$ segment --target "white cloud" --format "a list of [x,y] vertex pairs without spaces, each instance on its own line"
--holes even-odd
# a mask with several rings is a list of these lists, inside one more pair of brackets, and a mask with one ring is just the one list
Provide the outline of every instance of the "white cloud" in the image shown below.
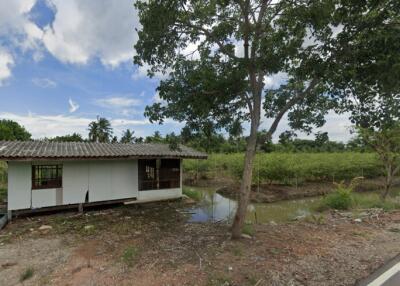
[[109,109],[115,113],[115,114],[119,114],[124,116],[128,116],[140,114],[142,112],[136,109],[136,108],[143,105],[142,100],[132,97],[132,95],[119,95],[115,96],[111,96],[106,98],[96,99],[95,104],[101,107]]
[[[331,110],[325,117],[326,121],[325,125],[320,128],[316,128],[311,132],[315,134],[317,131],[328,132],[330,140],[337,141],[347,142],[352,136],[350,132],[351,123],[349,119],[349,114],[337,114]],[[277,142],[281,133],[287,130],[291,130],[287,117],[288,116],[284,116],[279,124],[277,129],[273,136],[273,141]],[[272,119],[268,119],[262,118],[262,122],[260,125],[260,129],[266,129],[268,130],[272,122]],[[295,132],[298,134],[298,138],[305,139],[313,139],[314,135],[312,134],[308,135],[302,132]],[[250,125],[245,124],[246,131]]]
[[92,58],[96,57],[100,59],[103,64],[112,67],[117,67],[120,63],[130,61],[134,54],[133,46],[137,39],[137,34],[134,29],[139,27],[139,22],[136,10],[134,9],[132,0],[120,0],[116,2],[110,2],[106,0],[72,0],[68,1],[62,0],[48,0],[55,9],[55,19],[51,26],[47,26],[45,29],[43,40],[46,47],[55,57],[64,62],[79,64],[85,64]]
[[32,81],[32,83],[39,87],[44,88],[55,88],[57,85],[58,84],[54,81],[48,78],[33,78]]
[[40,59],[40,39],[42,34],[40,29],[29,19],[29,13],[36,2],[36,0],[20,0],[6,1],[2,0],[0,3],[0,38],[4,37],[8,41],[3,43],[3,47],[0,46],[0,85],[5,82],[3,81],[12,76],[12,67],[14,66],[15,62],[14,58],[11,53],[6,50],[10,51],[17,48],[24,52],[31,50],[34,51],[33,55],[35,59]]
[[[20,115],[12,113],[0,112],[0,118],[13,120],[24,126],[32,135],[35,139],[41,138],[58,136],[67,134],[71,134],[75,132],[80,134],[84,137],[86,137],[88,133],[88,124],[96,119],[94,118],[90,118],[61,115],[42,115],[29,113],[28,115]],[[128,120],[115,118],[111,120],[111,124],[115,131],[115,135],[120,135],[122,131],[127,128],[132,128],[133,130],[135,126],[142,126],[150,124],[147,120]]]
[[99,106],[111,108],[118,108],[127,107],[138,106],[142,104],[141,100],[137,99],[127,96],[116,96],[112,97],[104,98],[96,100],[96,102]]
[[69,99],[69,112],[72,113],[78,110],[79,109],[79,105],[70,98]]
[[265,84],[264,88],[267,89],[277,89],[288,80],[288,76],[287,73],[281,72],[275,74],[267,76],[264,79],[264,84]]
[[2,86],[4,84],[5,80],[9,78],[12,74],[11,69],[14,64],[14,60],[11,54],[4,50],[0,50],[0,86]]

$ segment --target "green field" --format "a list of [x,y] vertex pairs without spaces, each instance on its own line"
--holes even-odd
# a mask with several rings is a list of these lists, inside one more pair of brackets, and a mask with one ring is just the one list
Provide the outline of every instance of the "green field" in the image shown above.
[[[268,183],[278,183],[289,184],[300,183],[306,181],[336,181],[347,180],[357,177],[362,176],[366,178],[374,178],[382,175],[382,168],[375,154],[368,153],[344,152],[342,153],[263,153],[257,154],[254,165],[253,176],[253,182]],[[243,167],[244,154],[211,154],[207,160],[184,160],[184,172],[187,177],[193,177],[205,179],[224,176],[239,180],[241,178]]]

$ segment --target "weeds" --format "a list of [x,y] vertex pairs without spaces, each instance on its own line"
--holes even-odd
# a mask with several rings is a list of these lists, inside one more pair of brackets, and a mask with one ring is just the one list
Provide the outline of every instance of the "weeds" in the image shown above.
[[25,269],[24,272],[21,273],[20,277],[20,281],[21,283],[26,280],[31,279],[29,278],[33,277],[34,273],[34,269],[31,267],[29,267]]
[[255,232],[254,229],[253,225],[251,224],[245,224],[243,227],[242,232],[243,234],[247,234],[248,235],[253,236]]
[[185,187],[183,187],[183,191],[182,189],[183,194],[196,201],[200,201],[201,199],[201,192],[195,190],[191,188]]
[[7,189],[5,188],[0,188],[0,203],[2,203],[6,201],[7,195]]
[[133,246],[128,246],[124,251],[121,258],[124,263],[129,267],[132,267],[134,263],[135,259],[137,256],[139,252],[138,248],[137,248]]

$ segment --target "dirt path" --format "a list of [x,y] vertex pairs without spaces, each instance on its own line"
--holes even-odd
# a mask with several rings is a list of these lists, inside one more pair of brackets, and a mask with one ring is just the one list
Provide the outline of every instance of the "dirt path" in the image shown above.
[[[232,285],[353,285],[357,280],[366,276],[390,258],[400,252],[400,212],[380,213],[357,223],[351,218],[335,213],[327,214],[323,224],[302,221],[284,224],[264,225],[254,225],[254,238],[235,241],[229,239],[228,225],[222,224],[188,224],[182,211],[185,207],[183,203],[176,202],[122,207],[90,212],[80,216],[73,213],[68,213],[17,219],[0,232],[0,285],[22,285],[19,281],[26,269],[32,268],[33,276],[23,281],[24,285]],[[51,226],[50,230],[38,230],[42,225]]]

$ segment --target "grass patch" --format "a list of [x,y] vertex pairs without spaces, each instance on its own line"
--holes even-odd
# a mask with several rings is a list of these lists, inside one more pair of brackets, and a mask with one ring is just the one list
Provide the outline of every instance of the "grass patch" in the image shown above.
[[138,248],[137,248],[134,246],[128,246],[124,251],[121,257],[122,261],[129,267],[133,266],[136,257],[138,256],[139,252]]
[[247,234],[248,235],[253,236],[255,232],[254,228],[252,224],[245,224],[243,227],[242,232],[243,234]]
[[183,191],[182,189],[183,194],[196,201],[200,201],[201,199],[201,192],[195,190],[195,189],[187,187],[183,187]]
[[34,269],[31,267],[26,268],[21,274],[20,277],[20,281],[21,283],[26,280],[31,279],[29,278],[33,277],[34,273]]
[[365,194],[359,193],[355,193],[353,194],[352,195],[354,204],[354,208],[362,209],[373,208],[381,208],[385,210],[386,211],[388,211],[396,209],[400,209],[400,202],[398,198],[392,197],[388,197],[383,201],[378,193],[371,193]]

